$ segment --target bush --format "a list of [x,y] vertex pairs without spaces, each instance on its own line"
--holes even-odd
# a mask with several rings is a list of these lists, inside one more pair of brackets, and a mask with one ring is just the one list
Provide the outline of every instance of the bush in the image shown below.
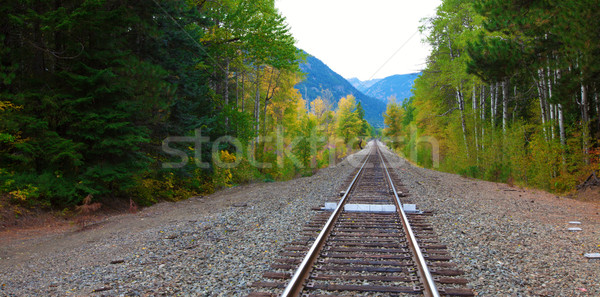
[[481,168],[478,166],[467,166],[469,167],[459,170],[458,171],[459,174],[464,177],[481,178],[481,174],[482,168]]
[[177,201],[184,200],[198,193],[198,189],[192,187],[195,178],[191,178],[185,171],[179,170],[181,171],[163,171],[136,179],[136,186],[132,187],[128,193],[128,194],[139,206],[148,206],[156,203],[162,200],[169,201]]
[[[231,180],[232,184],[242,184],[250,182],[258,178],[260,175],[257,168],[250,163],[246,158],[242,157],[237,166],[231,169],[232,176]],[[235,154],[233,157],[235,158]]]
[[77,182],[64,178],[59,174],[54,174],[46,173],[41,175],[22,173],[9,173],[5,170],[0,170],[0,193],[6,193],[12,203],[31,208],[39,207],[46,208],[59,205],[74,204],[80,202],[82,197],[77,196],[77,192],[74,185]]
[[235,166],[236,160],[236,155],[231,154],[227,151],[223,150],[217,155],[213,156],[213,160],[219,160],[223,165],[217,164],[220,162],[215,162],[214,167],[214,173],[212,179],[216,189],[221,188],[231,187],[233,178],[232,170],[229,166]]

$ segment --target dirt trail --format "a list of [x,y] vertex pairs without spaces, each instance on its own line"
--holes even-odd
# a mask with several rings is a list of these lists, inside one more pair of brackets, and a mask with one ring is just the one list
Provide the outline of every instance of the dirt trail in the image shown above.
[[[217,213],[235,204],[244,204],[245,196],[240,194],[261,186],[261,184],[250,184],[220,191],[212,195],[193,197],[184,201],[176,202],[163,202],[144,209],[134,214],[128,213],[106,216],[102,218],[97,218],[83,229],[72,222],[55,222],[50,226],[37,226],[22,228],[11,228],[0,233],[0,258],[4,265],[12,265],[26,261],[41,254],[50,254],[58,252],[63,252],[112,236],[124,236],[167,224],[186,217],[206,216],[212,213]],[[119,249],[127,248],[120,245]]]

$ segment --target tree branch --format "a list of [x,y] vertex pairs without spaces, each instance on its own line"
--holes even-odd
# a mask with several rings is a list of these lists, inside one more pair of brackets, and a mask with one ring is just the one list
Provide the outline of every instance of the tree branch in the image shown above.
[[27,39],[26,40],[30,45],[39,50],[46,52],[55,57],[58,59],[75,59],[79,57],[83,52],[85,48],[84,49],[84,44],[80,43],[81,48],[79,53],[78,54],[74,56],[65,57],[58,55],[63,53],[64,52],[59,52],[53,51],[47,48],[44,48],[39,46],[33,42]]
[[458,109],[458,107],[455,107],[440,115],[437,115],[437,117],[441,117],[445,116],[454,111]]

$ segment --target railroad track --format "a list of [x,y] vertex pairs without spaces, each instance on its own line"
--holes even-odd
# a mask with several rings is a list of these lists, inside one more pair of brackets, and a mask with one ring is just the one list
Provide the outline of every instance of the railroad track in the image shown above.
[[267,280],[252,284],[263,292],[250,293],[248,297],[281,296],[469,296],[474,296],[473,290],[467,287],[467,280],[459,277],[464,273],[456,269],[444,245],[440,244],[428,220],[431,214],[416,210],[394,170],[388,170],[386,160],[375,140],[361,166],[348,182],[347,188],[341,192],[339,201],[325,204],[306,226],[298,238],[287,246],[281,256],[263,276]]

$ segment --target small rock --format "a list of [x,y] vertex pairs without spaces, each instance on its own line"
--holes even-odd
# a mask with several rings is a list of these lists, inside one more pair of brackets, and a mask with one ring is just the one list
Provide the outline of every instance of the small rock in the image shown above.
[[99,292],[111,290],[113,288],[110,286],[107,286],[103,287],[93,290],[93,292]]

